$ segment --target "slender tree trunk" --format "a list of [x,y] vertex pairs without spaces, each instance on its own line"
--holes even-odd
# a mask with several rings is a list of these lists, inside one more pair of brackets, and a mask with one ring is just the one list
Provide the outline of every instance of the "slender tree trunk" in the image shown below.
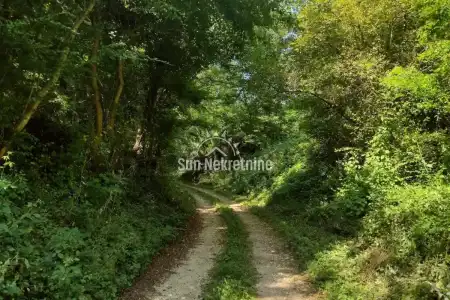
[[135,139],[135,143],[133,147],[133,151],[137,154],[141,154],[142,150],[142,140],[143,136],[141,128],[138,128]]
[[92,62],[92,88],[94,93],[93,98],[95,109],[95,144],[100,143],[102,137],[103,129],[103,110],[101,100],[101,96],[99,87],[98,82],[98,70],[97,64],[98,54],[100,42],[100,37],[97,33],[97,36],[94,41],[92,51],[92,58],[91,56]]
[[144,118],[145,122],[145,133],[144,138],[145,136],[144,151],[144,155],[146,155],[146,159],[151,162],[153,155],[153,149],[154,127],[154,114],[156,109],[156,105],[158,96],[158,84],[154,81],[151,85],[148,94],[146,104],[145,114]]
[[85,10],[82,15],[75,23],[72,28],[70,33],[66,41],[66,45],[63,49],[55,70],[54,71],[50,79],[47,83],[38,93],[36,97],[33,102],[28,105],[23,116],[16,126],[14,127],[12,135],[10,139],[6,141],[0,150],[0,159],[6,154],[11,143],[11,141],[17,133],[21,132],[25,127],[38,108],[41,103],[48,94],[52,91],[59,79],[70,51],[70,44],[75,37],[81,25],[91,12],[95,6],[96,0],[91,0],[89,6]]
[[7,152],[7,151],[9,147],[10,142],[8,140],[2,147],[0,150],[0,159],[4,157]]
[[117,165],[119,152],[117,148],[120,144],[119,139],[114,135],[114,131],[117,113],[117,112],[124,87],[124,83],[123,70],[124,64],[123,60],[119,59],[117,63],[117,75],[119,83],[112,103],[110,109],[108,119],[107,130],[108,128],[108,134],[113,137],[112,141],[111,158],[111,163],[113,166]]
[[110,113],[110,117],[108,123],[108,131],[113,132],[115,125],[115,123],[117,111],[124,86],[123,69],[124,64],[122,60],[118,60],[118,73],[119,85],[117,89],[111,109]]

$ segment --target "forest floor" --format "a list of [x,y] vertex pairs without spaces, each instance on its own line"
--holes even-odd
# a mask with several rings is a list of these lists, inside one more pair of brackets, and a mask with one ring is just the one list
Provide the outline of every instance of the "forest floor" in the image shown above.
[[122,300],[169,300],[182,299],[191,300],[200,299],[202,295],[202,290],[214,265],[215,258],[222,248],[224,227],[216,211],[208,202],[219,203],[227,205],[238,215],[248,231],[253,253],[253,263],[258,272],[257,295],[256,299],[273,300],[307,300],[318,299],[318,295],[305,278],[296,269],[293,257],[271,227],[252,214],[244,207],[239,204],[233,203],[225,196],[204,188],[189,186],[187,189],[197,202],[198,210],[202,225],[194,228],[195,233],[189,232],[184,240],[173,245],[174,250],[163,252],[154,262],[134,286],[123,295]]

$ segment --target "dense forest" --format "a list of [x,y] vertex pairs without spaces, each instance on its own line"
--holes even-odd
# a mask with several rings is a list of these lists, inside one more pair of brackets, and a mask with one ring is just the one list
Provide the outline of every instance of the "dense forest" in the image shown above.
[[[0,274],[0,299],[115,299],[136,280],[162,249],[182,235],[195,212],[195,202],[181,182],[204,186],[231,196],[275,230],[293,253],[299,269],[326,299],[450,299],[450,185],[450,0],[319,0],[299,1],[263,0],[132,0],[34,1],[0,0]],[[241,159],[263,159],[273,161],[273,169],[210,172],[179,170],[179,158],[206,155],[198,151],[209,137],[226,138]],[[220,208],[228,228],[229,243],[219,259],[225,268],[250,270],[246,230],[229,209]],[[253,299],[234,295],[232,283],[225,293],[210,284],[207,299]],[[243,279],[247,274],[238,274],[251,292],[255,282]],[[223,142],[217,139],[208,145],[223,150]],[[223,276],[218,266],[213,276]]]

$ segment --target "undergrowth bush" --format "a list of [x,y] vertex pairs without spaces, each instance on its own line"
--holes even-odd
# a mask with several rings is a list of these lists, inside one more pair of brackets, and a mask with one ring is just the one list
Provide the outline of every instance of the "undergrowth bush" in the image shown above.
[[324,290],[328,299],[447,299],[450,289],[449,254],[449,241],[450,190],[445,181],[445,169],[438,170],[432,162],[445,159],[445,147],[438,149],[434,146],[440,138],[440,134],[428,135],[406,130],[400,133],[381,127],[365,151],[352,148],[342,149],[343,159],[334,167],[322,163],[305,150],[303,159],[285,165],[261,185],[249,186],[247,178],[255,175],[237,174],[231,179],[246,187],[247,203],[254,206],[253,212],[270,222],[285,238],[298,259],[300,269],[307,271],[313,281]]
[[154,255],[169,241],[178,235],[193,207],[185,200],[183,205],[177,200],[187,197],[180,195],[152,193],[152,188],[132,190],[133,186],[124,178],[109,173],[89,177],[77,191],[70,188],[62,189],[58,184],[34,186],[22,176],[9,176],[3,175],[0,179],[0,238],[1,242],[0,261],[0,298],[9,299],[23,298],[34,299],[115,299],[121,290],[131,285],[134,279],[148,264]]
[[443,296],[448,290],[450,279],[450,274],[448,266],[449,240],[448,230],[450,226],[448,218],[450,203],[450,188],[443,184],[434,184],[429,186],[417,185],[409,185],[401,187],[395,187],[388,191],[386,197],[363,219],[363,228],[356,239],[339,243],[330,250],[318,253],[315,260],[309,267],[309,272],[315,281],[319,283],[327,292],[330,299],[436,299],[439,292]]

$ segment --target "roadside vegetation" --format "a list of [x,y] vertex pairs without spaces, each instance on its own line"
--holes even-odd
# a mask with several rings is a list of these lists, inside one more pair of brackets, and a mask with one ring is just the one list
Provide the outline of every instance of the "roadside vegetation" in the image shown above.
[[276,164],[272,171],[248,172],[244,171],[195,174],[194,179],[240,195],[261,216],[275,226],[298,255],[299,265],[330,299],[448,299],[450,291],[449,244],[448,235],[450,210],[449,176],[449,75],[450,1],[403,0],[397,1],[314,0],[300,3],[292,9],[295,21],[260,31],[243,59],[227,68],[213,67],[198,79],[198,83],[211,82],[202,88],[210,99],[190,114],[203,128],[194,127],[189,138],[206,136],[208,131],[222,137],[224,127],[234,143],[239,144],[240,156],[246,159],[258,158],[271,160]]
[[[0,213],[0,235],[2,251],[0,257],[3,263],[0,268],[1,279],[0,283],[2,295],[9,295],[4,299],[15,299],[22,295],[31,299],[42,299],[46,297],[53,299],[88,299],[86,295],[99,299],[114,299],[121,289],[130,286],[137,275],[148,266],[152,257],[170,241],[176,238],[182,231],[189,216],[193,211],[193,202],[186,196],[179,194],[163,194],[157,198],[151,195],[152,191],[139,188],[119,177],[110,177],[101,176],[91,178],[83,195],[71,196],[65,193],[63,188],[35,186],[21,178],[10,179],[4,176],[0,181],[2,202]],[[180,204],[181,199],[185,199],[183,208]]]
[[[450,299],[450,131],[450,0],[242,0],[224,1],[146,0],[26,1],[0,1],[0,167],[0,299],[115,299],[165,244],[180,233],[193,209],[193,201],[177,189],[176,179],[212,185],[221,190],[240,195],[261,216],[279,230],[298,257],[299,265],[330,299]],[[211,297],[252,297],[253,276],[244,249],[248,250],[241,225],[226,208],[221,211],[233,230],[207,295]],[[216,158],[272,160],[273,170],[220,172],[179,170],[179,158],[203,159],[209,154]]]
[[0,1],[0,191],[0,299],[116,299],[124,288],[129,287],[159,251],[182,232],[190,215],[194,214],[194,201],[178,190],[175,170],[176,159],[173,148],[176,129],[187,123],[184,112],[203,101],[202,92],[193,85],[193,80],[205,67],[239,58],[252,38],[254,27],[269,25],[279,3],[272,1],[251,0],[187,2],[183,0],[139,1],[106,0],[66,1],[13,1]]

